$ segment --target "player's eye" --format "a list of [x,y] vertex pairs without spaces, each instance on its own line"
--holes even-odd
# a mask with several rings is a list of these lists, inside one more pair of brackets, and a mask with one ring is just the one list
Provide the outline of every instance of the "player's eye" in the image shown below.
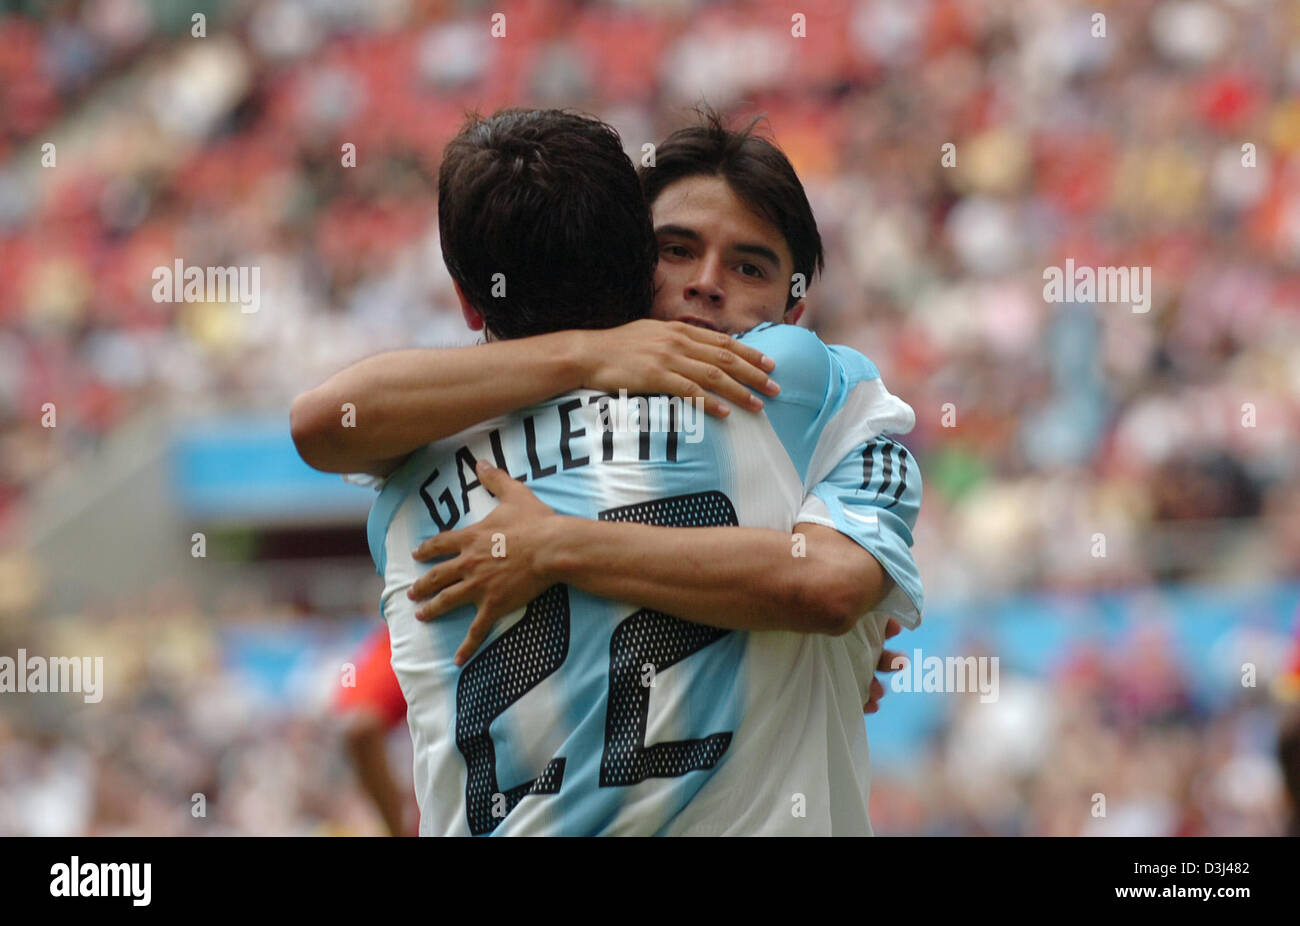
[[[750,276],[759,279],[763,279],[766,275],[762,268],[755,264],[746,262],[739,265],[740,270],[743,275]],[[754,272],[747,272],[751,270]]]
[[660,254],[665,254],[674,257],[689,257],[689,251],[682,245],[673,243],[669,243],[662,246],[660,250]]

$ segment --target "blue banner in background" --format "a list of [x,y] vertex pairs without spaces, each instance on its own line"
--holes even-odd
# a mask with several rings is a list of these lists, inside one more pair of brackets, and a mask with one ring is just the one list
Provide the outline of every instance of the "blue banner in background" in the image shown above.
[[[920,674],[911,664],[918,649],[923,658],[975,655],[997,656],[1001,681],[1018,676],[1051,682],[1071,658],[1092,649],[1110,671],[1143,672],[1141,647],[1157,647],[1176,664],[1198,709],[1215,713],[1243,696],[1243,664],[1255,664],[1260,688],[1268,684],[1267,669],[1284,665],[1294,644],[1300,607],[1300,581],[1238,589],[1222,589],[1192,586],[1146,587],[1129,591],[1091,595],[1025,595],[990,603],[960,607],[939,605],[928,608],[921,626],[890,639],[888,647],[907,656],[910,664],[900,671],[913,683]],[[886,691],[878,713],[866,717],[873,767],[915,762],[960,695],[895,689],[890,675],[880,675]]]
[[206,418],[185,427],[173,438],[168,455],[173,496],[183,514],[195,520],[240,521],[252,524],[269,522],[364,521],[375,495],[373,490],[346,483],[339,475],[314,471],[299,458],[290,435],[287,410],[283,415],[234,415]]

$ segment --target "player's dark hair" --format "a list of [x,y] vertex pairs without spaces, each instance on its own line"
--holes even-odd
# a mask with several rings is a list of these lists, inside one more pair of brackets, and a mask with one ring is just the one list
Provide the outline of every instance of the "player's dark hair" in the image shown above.
[[469,302],[482,313],[488,332],[503,339],[574,328],[607,328],[648,316],[653,302],[653,275],[657,252],[650,216],[633,167],[614,128],[594,118],[554,109],[505,109],[487,118],[471,113],[458,135],[446,145],[439,172],[439,220],[442,253],[449,271]]
[[[763,117],[756,117],[742,130],[727,129],[719,113],[708,106],[696,108],[702,123],[675,131],[655,149],[653,166],[642,166],[637,170],[646,202],[652,204],[670,184],[694,176],[717,176],[723,178],[737,195],[752,211],[778,228],[791,252],[795,272],[803,274],[805,286],[811,285],[814,275],[822,270],[824,260],[822,243],[813,213],[802,184],[784,153],[773,142],[752,133]],[[787,311],[800,300],[791,293],[787,301]]]

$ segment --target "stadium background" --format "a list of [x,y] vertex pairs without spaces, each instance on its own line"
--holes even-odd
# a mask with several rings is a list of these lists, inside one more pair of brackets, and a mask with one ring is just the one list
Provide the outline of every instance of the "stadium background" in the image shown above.
[[[327,707],[342,661],[373,622],[378,589],[360,531],[370,494],[297,463],[286,429],[289,400],[355,358],[386,348],[466,343],[437,244],[435,178],[440,151],[467,107],[568,106],[617,126],[632,156],[690,118],[686,107],[703,97],[737,117],[762,112],[805,183],[827,248],[826,275],[811,287],[808,321],[825,339],[864,350],[919,417],[906,443],[922,464],[927,489],[914,548],[927,589],[926,623],[897,649],[1000,657],[1001,698],[890,692],[868,724],[873,750],[872,818],[881,834],[1263,834],[1283,832],[1286,805],[1276,747],[1287,706],[1300,571],[1300,5],[1262,0],[747,2],[421,2],[417,0],[271,0],[264,2],[54,1],[0,3],[0,654],[103,655],[106,697],[93,706],[72,695],[0,695],[0,834],[377,833],[380,826],[351,779]],[[1042,271],[1070,257],[1080,264],[1153,267],[1152,310],[1044,302]],[[261,267],[262,306],[154,303],[151,272],[180,258],[188,265]],[[399,731],[392,752],[409,776],[409,739]],[[507,37],[489,37],[491,13],[506,14]],[[807,15],[806,39],[791,37],[792,13]],[[206,14],[206,38],[191,35],[192,12]],[[1258,667],[1257,687],[1242,686],[1242,663]],[[356,168],[340,166],[343,144],[356,145]],[[193,794],[207,796],[207,817],[191,816]],[[1092,794],[1106,794],[1107,816],[1092,816]],[[957,166],[940,166],[941,145],[952,142]],[[1106,38],[1092,37],[1094,12],[1106,15]],[[55,143],[56,167],[41,166],[44,143]],[[205,534],[206,557],[192,557],[194,532]]]

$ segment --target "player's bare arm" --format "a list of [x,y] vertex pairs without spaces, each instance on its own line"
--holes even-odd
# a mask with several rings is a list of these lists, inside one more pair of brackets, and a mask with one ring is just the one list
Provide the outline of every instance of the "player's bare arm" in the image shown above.
[[834,529],[811,523],[796,525],[804,540],[798,549],[790,536],[779,531],[738,527],[672,528],[559,516],[507,473],[480,460],[477,478],[500,502],[488,517],[469,528],[437,534],[412,551],[417,561],[454,557],[433,566],[407,593],[414,600],[430,599],[416,614],[430,620],[470,602],[479,609],[455,660],[462,665],[486,638],[496,620],[522,606],[556,583],[568,583],[597,595],[652,608],[693,622],[737,630],[778,630],[842,635],[883,599],[893,582],[872,555]]
[[376,711],[361,707],[349,711],[344,719],[344,741],[362,788],[375,804],[390,836],[409,835],[413,826],[407,822],[408,803],[395,781],[389,767],[387,748],[389,725]]
[[[726,401],[757,411],[763,404],[747,387],[775,396],[780,390],[768,375],[775,364],[758,351],[722,333],[680,323],[644,319],[611,329],[567,331],[458,348],[403,350],[382,353],[357,362],[294,400],[290,413],[292,437],[303,460],[313,467],[326,472],[388,474],[413,450],[478,423],[579,388],[703,398],[707,413],[720,417],[730,413]],[[355,408],[354,426],[343,426],[348,402]]]

